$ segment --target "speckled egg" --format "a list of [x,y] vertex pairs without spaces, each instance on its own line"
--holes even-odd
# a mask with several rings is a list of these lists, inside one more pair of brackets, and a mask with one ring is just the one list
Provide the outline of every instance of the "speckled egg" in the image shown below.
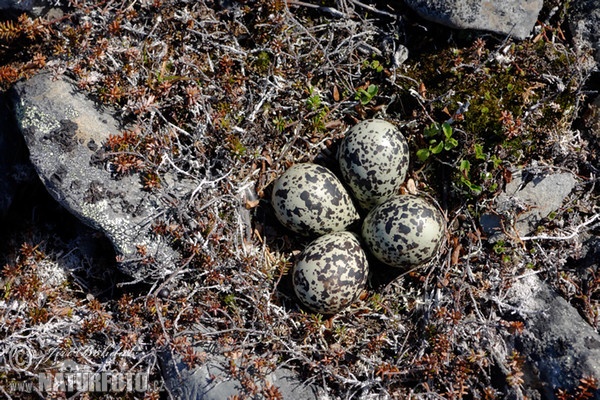
[[337,177],[329,170],[322,166],[310,163],[303,163],[292,166],[275,182],[272,195],[272,203],[277,218],[283,225],[295,232],[306,235],[341,231],[359,219],[359,215],[349,195]]
[[368,264],[366,256],[356,236],[348,231],[327,234],[316,239],[305,248],[294,267],[293,274],[293,284],[295,292],[301,302],[307,307],[316,312],[324,314],[333,314],[340,311],[355,302],[358,298],[367,281],[368,273]]
[[409,164],[409,150],[407,142],[400,130],[394,125],[384,120],[377,119],[363,120],[351,128],[346,134],[340,145],[338,157],[342,178],[347,184],[353,196],[364,209],[368,210],[397,194],[400,186],[405,180]]
[[436,253],[445,235],[445,220],[440,211],[430,202],[420,197],[408,195],[401,195],[388,200],[371,210],[363,222],[362,235],[367,246],[377,259],[389,265],[396,267],[406,267],[421,264],[431,259]]

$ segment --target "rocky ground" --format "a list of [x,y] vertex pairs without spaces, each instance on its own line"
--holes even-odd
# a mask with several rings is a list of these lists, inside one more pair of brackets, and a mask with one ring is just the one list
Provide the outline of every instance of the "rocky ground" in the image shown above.
[[[3,112],[0,118],[0,256],[3,267],[0,278],[0,393],[7,398],[123,398],[266,399],[427,398],[600,399],[600,215],[598,182],[600,142],[600,101],[598,96],[599,10],[594,1],[429,1],[367,2],[340,0],[317,2],[253,0],[223,1],[44,2],[0,2],[0,82]],[[287,231],[275,219],[269,198],[274,180],[294,163],[311,161],[335,169],[335,153],[347,128],[371,116],[394,122],[405,134],[412,155],[404,191],[427,196],[441,206],[449,228],[442,248],[431,263],[404,272],[372,261],[369,284],[357,304],[331,317],[304,310],[293,293],[290,274],[295,258],[310,240]],[[104,387],[70,383],[69,379],[108,379]],[[110,379],[142,377],[148,381],[120,387]]]

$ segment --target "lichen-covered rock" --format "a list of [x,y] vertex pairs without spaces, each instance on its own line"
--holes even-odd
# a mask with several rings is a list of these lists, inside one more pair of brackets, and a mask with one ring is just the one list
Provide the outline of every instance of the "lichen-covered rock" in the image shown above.
[[[219,400],[239,397],[241,395],[247,394],[247,390],[237,377],[232,377],[230,373],[230,361],[237,362],[219,353],[215,346],[195,346],[194,350],[199,354],[210,354],[208,360],[195,368],[191,368],[183,361],[181,356],[167,350],[158,353],[166,390],[170,393],[170,398],[192,400]],[[327,399],[324,389],[313,383],[307,383],[302,380],[297,372],[284,366],[280,366],[266,376],[262,381],[258,377],[254,383],[259,391],[269,384],[278,390],[283,399],[308,400]]]
[[407,0],[406,4],[412,8],[424,18],[453,28],[484,30],[512,36],[518,39],[524,39],[529,36],[536,22],[543,4],[543,0],[416,0]]
[[328,169],[320,165],[309,163],[295,164],[282,174],[274,184],[272,196],[272,203],[276,216],[281,223],[292,231],[305,235],[330,233],[343,230],[359,219],[359,215],[353,204],[349,195],[337,177]]
[[377,119],[363,120],[351,128],[346,134],[340,145],[338,156],[341,174],[353,195],[363,209],[369,209],[397,194],[401,185],[405,180],[409,164],[409,150],[407,142],[400,130],[393,124],[384,120]]
[[[103,164],[97,162],[102,143],[111,134],[119,134],[119,128],[115,119],[107,112],[101,112],[93,102],[77,90],[76,86],[65,78],[54,79],[50,73],[41,73],[28,80],[15,85],[12,96],[18,125],[28,146],[31,161],[50,194],[61,204],[88,225],[103,232],[112,242],[117,253],[122,261],[120,265],[123,271],[140,280],[167,274],[171,271],[178,256],[165,242],[150,233],[152,218],[163,210],[163,205],[159,198],[143,190],[138,176],[127,176],[118,181],[111,178],[111,173],[103,168]],[[157,265],[139,263],[138,246],[146,248],[147,254],[155,259]]]
[[578,0],[580,1],[571,2],[569,6],[569,11],[567,16],[575,45],[582,54],[592,49],[596,63],[595,67],[598,69],[600,65],[600,9],[597,0]]
[[37,11],[38,15],[42,9],[46,7],[50,7],[52,5],[50,1],[44,0],[0,0],[0,10],[12,9],[15,10],[31,12]]
[[[577,311],[567,301],[554,291],[533,272],[516,279],[503,301],[510,305],[507,311],[511,320],[518,318],[524,322],[524,330],[514,338],[514,347],[525,357],[524,386],[532,398],[556,399],[556,389],[562,389],[573,393],[580,384],[580,379],[585,377],[600,380],[600,336],[596,330],[580,317]],[[600,388],[593,392],[593,399],[600,399]]]
[[374,208],[367,216],[363,222],[362,233],[363,238],[369,249],[379,260],[391,266],[398,267],[405,267],[422,264],[434,257],[445,235],[445,222],[442,214],[434,205],[422,198],[409,195],[402,195],[391,199]]
[[[574,188],[577,182],[574,175],[570,172],[550,173],[546,171],[539,172],[524,170],[515,170],[512,174],[512,179],[506,186],[504,192],[499,195],[496,200],[497,205],[496,210],[499,214],[516,213],[514,228],[520,236],[533,232],[542,219],[546,217],[552,212],[560,208],[564,200]],[[511,228],[510,224],[505,224]]]
[[355,302],[366,284],[368,275],[368,261],[358,239],[351,232],[335,232],[317,238],[305,248],[294,267],[293,276],[293,283],[295,292],[301,302],[312,310],[324,314],[332,314],[340,311]]

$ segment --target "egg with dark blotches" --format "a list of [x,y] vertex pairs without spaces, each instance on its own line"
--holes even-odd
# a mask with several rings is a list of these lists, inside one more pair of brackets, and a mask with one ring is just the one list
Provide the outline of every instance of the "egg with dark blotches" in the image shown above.
[[406,267],[418,265],[427,262],[435,256],[445,236],[445,220],[442,214],[435,205],[421,197],[406,195],[401,195],[390,199],[371,210],[363,222],[362,235],[367,247],[376,258],[390,266],[399,267]]
[[359,297],[366,284],[368,275],[368,262],[364,251],[355,235],[346,231],[327,234],[320,237],[311,242],[300,255],[292,274],[294,290],[299,300],[307,307],[313,311],[323,314],[334,314],[353,304]]
[[406,177],[409,164],[409,149],[406,139],[397,127],[391,123],[381,119],[368,119],[360,122],[351,128],[346,134],[340,145],[338,159],[342,178],[348,186],[351,193],[363,209],[368,210],[397,194]]
[[359,215],[348,193],[338,178],[328,169],[320,165],[309,163],[301,163],[291,167],[275,182],[272,194],[272,203],[277,219],[285,226],[295,232],[305,235],[314,235],[340,231],[344,230],[359,219]]

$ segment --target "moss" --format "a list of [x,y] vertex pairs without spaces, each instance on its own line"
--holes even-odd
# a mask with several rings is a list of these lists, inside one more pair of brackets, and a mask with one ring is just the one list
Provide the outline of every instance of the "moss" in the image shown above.
[[[469,180],[475,185],[495,190],[497,185],[491,182],[484,182],[484,178],[489,181],[490,168],[498,168],[498,163],[485,160],[500,159],[506,162],[524,163],[540,156],[548,135],[559,135],[559,130],[570,120],[577,100],[577,92],[580,82],[576,69],[576,58],[573,52],[560,43],[550,43],[543,40],[503,44],[494,47],[477,38],[468,46],[460,48],[450,47],[421,55],[418,63],[407,69],[407,76],[423,84],[421,93],[425,96],[428,115],[418,112],[423,130],[429,123],[427,118],[431,117],[436,121],[445,121],[452,117],[454,129],[465,132],[461,144],[453,154],[446,155],[442,160],[468,160],[472,166]],[[468,102],[468,111],[461,115],[453,115],[461,106]],[[464,176],[457,173],[457,187],[464,182]],[[412,89],[409,81],[403,80],[398,83]],[[480,147],[478,153],[474,151],[474,144]]]
[[255,68],[258,73],[265,76],[268,72],[272,62],[271,57],[269,53],[265,51],[259,51],[251,62],[250,64]]

